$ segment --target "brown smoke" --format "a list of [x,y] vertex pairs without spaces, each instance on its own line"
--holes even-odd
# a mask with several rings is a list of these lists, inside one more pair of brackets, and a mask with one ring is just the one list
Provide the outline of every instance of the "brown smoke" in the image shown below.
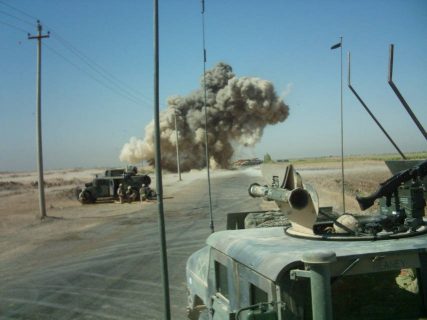
[[[224,63],[218,63],[213,69],[206,71],[207,106],[208,128],[208,146],[211,167],[227,168],[233,155],[234,150],[232,145],[237,143],[246,146],[253,146],[261,139],[265,125],[283,122],[289,114],[289,107],[276,95],[272,82],[253,77],[237,77],[233,74],[231,66]],[[160,113],[162,168],[176,172],[176,138],[174,116],[176,111],[177,121],[178,139],[180,154],[180,164],[181,170],[199,169],[205,167],[205,123],[203,77],[202,77],[201,88],[186,96],[177,96],[169,97],[167,109]],[[154,122],[152,121],[145,127],[145,137],[143,141],[133,137],[123,146],[120,156],[121,161],[135,163],[145,160],[154,165],[155,150],[154,141]]]

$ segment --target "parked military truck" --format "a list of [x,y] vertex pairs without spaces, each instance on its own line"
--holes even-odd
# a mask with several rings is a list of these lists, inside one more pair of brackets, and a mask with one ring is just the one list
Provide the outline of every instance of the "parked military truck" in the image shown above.
[[[427,173],[427,160],[413,167],[399,172],[381,184],[376,192],[369,196],[357,198],[362,209],[366,209],[379,198],[382,207],[377,214],[369,216],[345,214],[336,218],[331,207],[323,208],[318,206],[317,195],[313,189],[307,188],[292,167],[288,168],[282,183],[279,187],[276,177],[270,187],[253,184],[249,187],[249,195],[275,202],[291,223],[283,227],[240,229],[215,232],[207,239],[206,246],[191,255],[187,262],[186,273],[188,292],[188,319],[233,319],[237,320],[264,319],[425,319],[427,315],[427,228],[424,216],[425,202],[421,180]],[[233,223],[227,223],[229,228],[245,226],[233,213]]]
[[[138,174],[136,167],[131,166],[124,169],[108,169],[101,175],[96,175],[92,182],[86,183],[83,188],[78,188],[76,193],[79,201],[84,204],[94,203],[99,200],[105,200],[118,199],[117,189],[121,183],[126,190],[129,185],[139,197],[139,191],[142,185],[148,187],[151,183],[151,179],[148,175],[142,174]],[[156,197],[155,192],[151,190],[150,197]]]

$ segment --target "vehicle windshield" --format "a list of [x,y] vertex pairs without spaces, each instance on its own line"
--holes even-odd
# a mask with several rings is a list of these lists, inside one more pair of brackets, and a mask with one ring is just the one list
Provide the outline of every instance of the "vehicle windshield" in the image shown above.
[[[420,269],[402,269],[392,271],[355,275],[350,275],[337,278],[332,278],[331,283],[332,307],[334,320],[369,319],[418,319],[427,317],[420,284]],[[285,319],[312,319],[310,284],[309,279],[301,278],[296,281],[286,279],[282,291],[282,298],[286,305],[284,315]]]

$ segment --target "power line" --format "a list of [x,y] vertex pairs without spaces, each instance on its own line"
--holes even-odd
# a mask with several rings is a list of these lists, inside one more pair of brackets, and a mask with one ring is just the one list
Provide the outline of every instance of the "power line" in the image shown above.
[[92,79],[108,89],[113,91],[121,96],[138,105],[142,104],[141,103],[141,102],[134,98],[118,90],[114,87],[109,85],[93,76],[93,75],[82,68],[60,53],[56,50],[46,44],[45,43],[45,47],[70,64],[80,71],[84,73]]
[[[85,74],[102,85],[131,101],[139,105],[143,102],[151,104],[151,99],[143,95],[140,91],[133,89],[124,82],[109,72],[103,67],[90,58],[66,40],[50,27],[45,24],[52,32],[53,37],[51,38],[57,40],[57,41],[91,69],[95,73],[102,77],[103,81],[97,78],[87,71],[51,47],[46,45],[47,48]],[[37,18],[23,10],[19,9],[0,0],[0,3],[9,8],[31,19],[38,20]],[[0,13],[11,17],[29,25],[34,26],[34,24],[27,21],[7,12],[0,10]],[[3,24],[20,31],[27,33],[27,31],[16,26],[0,21]]]
[[24,33],[27,34],[28,34],[28,31],[16,26],[0,20],[0,24],[2,24],[14,29]]
[[6,12],[2,10],[0,10],[0,14],[2,14],[10,17],[15,19],[19,21],[27,24],[33,27],[34,27],[34,23],[29,22],[20,18],[16,16]]
[[140,95],[136,94],[122,81],[118,79],[113,75],[107,71],[102,67],[80,51],[63,38],[55,31],[53,34],[59,42],[67,49],[77,57],[93,71],[99,75],[107,81],[112,83],[129,96],[136,100],[145,100],[150,103],[149,99]]
[[38,19],[38,18],[33,16],[26,12],[11,5],[6,3],[5,2],[0,0],[0,4],[3,4],[5,6],[9,7],[9,8],[14,10],[28,17],[37,21]]

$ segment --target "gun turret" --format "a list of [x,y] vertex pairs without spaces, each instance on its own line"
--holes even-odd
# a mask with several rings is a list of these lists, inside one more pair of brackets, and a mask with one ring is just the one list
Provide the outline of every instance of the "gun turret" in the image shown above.
[[251,184],[248,190],[250,197],[261,197],[268,201],[275,201],[280,210],[290,221],[294,230],[300,232],[313,234],[313,227],[317,217],[317,194],[313,191],[310,193],[306,188],[302,183],[301,179],[291,164],[289,165],[286,170],[282,184],[279,186],[279,176],[273,176],[273,181],[271,186],[266,185],[262,186],[257,183]]
[[371,207],[377,198],[385,197],[386,199],[387,206],[390,206],[392,196],[396,193],[399,186],[408,181],[414,179],[422,178],[427,175],[427,160],[412,168],[401,171],[397,173],[387,180],[381,183],[379,187],[375,192],[368,196],[364,197],[356,196],[356,200],[357,200],[361,209],[365,210]]
[[253,197],[262,197],[267,200],[273,200],[279,202],[288,203],[292,209],[301,210],[305,208],[309,203],[310,196],[308,192],[301,188],[296,188],[292,190],[289,190],[281,188],[270,187],[266,185],[261,187],[258,183],[253,183],[249,188],[249,195]]

